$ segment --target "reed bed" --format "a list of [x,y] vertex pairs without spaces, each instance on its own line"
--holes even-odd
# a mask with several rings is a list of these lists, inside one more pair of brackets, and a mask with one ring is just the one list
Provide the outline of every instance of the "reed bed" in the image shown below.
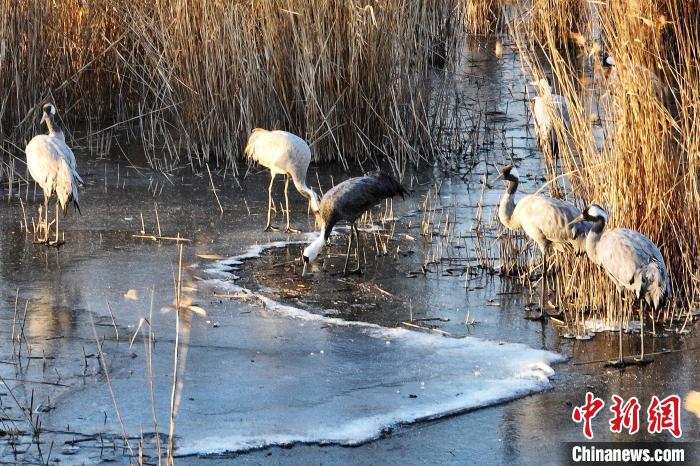
[[52,99],[71,128],[84,128],[94,138],[115,127],[129,126],[131,136],[141,141],[153,167],[167,169],[186,162],[196,168],[210,162],[234,168],[250,131],[257,126],[288,129],[311,141],[316,160],[346,163],[385,158],[400,162],[427,159],[436,152],[441,132],[433,83],[432,67],[443,66],[454,52],[456,39],[461,30],[461,5],[459,0],[433,0],[426,2],[312,0],[258,0],[227,2],[192,1],[154,2],[143,0],[54,1],[32,0],[18,3],[11,0],[0,0],[0,136],[5,150],[17,155],[26,138],[38,130],[38,103]]
[[[700,286],[698,279],[700,236],[700,193],[698,183],[700,129],[696,112],[700,101],[700,82],[696,65],[700,46],[696,3],[679,0],[662,1],[610,2],[592,7],[581,30],[600,31],[599,35],[577,42],[561,41],[555,30],[537,37],[515,29],[515,36],[529,74],[534,78],[550,75],[557,91],[566,98],[572,127],[567,129],[560,121],[555,129],[560,143],[559,154],[548,155],[547,167],[550,192],[556,192],[558,183],[566,181],[569,185],[566,196],[579,205],[595,202],[605,206],[610,214],[609,228],[621,226],[641,231],[659,245],[671,274],[675,297],[673,305],[658,316],[666,321],[683,320],[697,303]],[[623,309],[610,280],[592,264],[561,256],[556,266],[565,271],[558,278],[558,290],[567,290],[560,298],[560,303],[585,313],[591,310],[612,323]],[[617,64],[611,71],[601,68],[601,58],[610,54]]]

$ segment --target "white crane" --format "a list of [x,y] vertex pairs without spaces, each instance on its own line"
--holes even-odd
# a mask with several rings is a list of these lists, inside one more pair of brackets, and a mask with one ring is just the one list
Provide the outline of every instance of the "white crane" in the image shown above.
[[[75,156],[66,143],[64,134],[55,121],[56,110],[53,104],[48,103],[43,106],[43,115],[40,123],[45,123],[49,131],[48,135],[44,134],[38,135],[31,139],[26,148],[27,166],[32,177],[42,189],[44,197],[44,238],[39,242],[58,247],[63,243],[59,240],[59,204],[65,214],[71,202],[80,213],[78,188],[83,185],[83,181],[77,172]],[[49,201],[54,192],[57,196],[56,207],[55,228],[56,232],[55,241],[49,242],[49,226],[48,219]]]
[[[624,289],[631,290],[640,302],[640,322],[641,348],[639,361],[644,361],[644,302],[656,312],[672,297],[670,277],[662,255],[656,245],[647,237],[636,231],[624,228],[616,228],[605,231],[608,216],[604,209],[598,205],[594,204],[585,209],[572,223],[583,221],[591,222],[592,226],[586,236],[586,253],[593,262],[603,268],[621,293]],[[622,346],[622,326],[623,312],[620,316],[619,356],[616,365],[624,366]]]
[[285,175],[285,194],[287,221],[285,232],[298,232],[290,227],[288,188],[290,175],[298,192],[309,201],[312,212],[317,213],[319,208],[319,202],[318,195],[306,185],[306,177],[309,164],[311,160],[311,152],[307,143],[301,138],[291,133],[278,130],[270,131],[256,127],[252,132],[248,140],[245,150],[246,156],[270,170],[271,179],[268,191],[268,205],[267,224],[264,231],[277,230],[271,224],[271,211],[273,206],[272,193],[273,185],[276,175]]
[[533,110],[533,114],[535,125],[535,132],[538,144],[543,151],[550,149],[552,157],[557,157],[559,153],[559,145],[556,131],[555,130],[555,120],[560,119],[567,129],[572,128],[567,105],[564,96],[553,94],[547,79],[543,78],[530,83],[538,92],[538,96],[534,97]]
[[350,222],[351,228],[343,273],[346,274],[354,233],[358,264],[357,268],[353,273],[360,272],[359,255],[359,236],[355,221],[365,212],[383,200],[400,194],[402,198],[409,192],[392,176],[384,173],[375,175],[351,178],[337,185],[325,193],[321,201],[318,217],[321,227],[318,238],[306,247],[303,252],[304,269],[301,275],[305,275],[307,265],[315,260],[324,244],[328,241],[334,226],[341,221]]
[[543,195],[533,194],[525,196],[516,204],[514,198],[519,182],[519,176],[516,168],[511,165],[507,165],[496,179],[503,179],[508,182],[508,187],[499,204],[499,219],[504,226],[512,230],[522,230],[538,245],[542,255],[543,265],[540,305],[540,315],[537,319],[545,318],[544,311],[546,280],[548,267],[547,260],[550,246],[560,252],[573,252],[578,255],[585,253],[585,243],[586,233],[591,224],[585,223],[570,224],[582,213],[573,204]]

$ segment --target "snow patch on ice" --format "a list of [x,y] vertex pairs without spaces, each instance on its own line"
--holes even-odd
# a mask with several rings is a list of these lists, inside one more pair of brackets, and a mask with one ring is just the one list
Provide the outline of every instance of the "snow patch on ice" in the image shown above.
[[340,357],[345,364],[364,364],[354,359],[368,352],[378,358],[397,358],[387,360],[389,366],[367,359],[363,373],[364,381],[357,381],[357,374],[346,381],[347,391],[331,390],[325,397],[320,395],[314,405],[290,406],[291,417],[320,416],[312,422],[285,424],[262,413],[253,426],[221,432],[203,432],[203,436],[183,436],[176,451],[179,456],[216,454],[298,443],[357,445],[377,438],[402,425],[431,420],[511,400],[550,387],[550,379],[554,374],[551,364],[565,360],[561,354],[533,349],[525,345],[484,340],[474,337],[448,338],[432,333],[417,332],[403,328],[390,328],[366,322],[349,321],[332,316],[334,309],[322,315],[276,301],[264,295],[238,285],[225,276],[246,261],[260,256],[265,250],[313,240],[315,233],[300,241],[281,241],[253,247],[241,254],[218,262],[208,270],[210,278],[201,284],[247,301],[257,301],[274,316],[315,323],[321,328],[333,327],[333,341],[344,342],[351,353],[336,357],[332,351],[323,358]]

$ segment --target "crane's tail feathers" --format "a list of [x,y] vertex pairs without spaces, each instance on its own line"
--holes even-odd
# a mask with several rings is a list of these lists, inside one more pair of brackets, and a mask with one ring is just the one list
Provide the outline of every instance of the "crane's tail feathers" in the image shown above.
[[387,197],[391,197],[399,195],[404,199],[409,193],[404,187],[396,178],[391,175],[384,172],[380,172],[376,177],[381,184],[386,187],[386,193]]
[[671,296],[671,292],[669,278],[658,261],[654,260],[641,270],[642,276],[640,294],[644,299],[653,309],[657,310],[663,307]]
[[244,151],[245,156],[254,160],[257,160],[256,149],[256,144],[261,136],[268,132],[267,130],[260,128],[255,128],[251,133],[248,140],[246,147]]

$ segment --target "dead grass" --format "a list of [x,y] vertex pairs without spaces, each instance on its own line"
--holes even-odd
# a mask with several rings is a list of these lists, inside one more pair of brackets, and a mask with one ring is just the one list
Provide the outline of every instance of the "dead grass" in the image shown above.
[[[700,82],[696,65],[700,46],[698,39],[700,28],[695,20],[697,8],[694,3],[680,0],[665,0],[660,2],[636,1],[629,9],[625,3],[611,2],[594,7],[581,30],[600,30],[599,36],[589,36],[582,49],[575,48],[572,43],[562,43],[555,29],[537,38],[515,28],[520,51],[527,63],[528,73],[534,77],[550,75],[555,83],[555,89],[566,98],[572,127],[569,131],[560,123],[556,129],[560,144],[559,160],[548,160],[548,181],[565,180],[569,183],[568,197],[579,205],[595,202],[606,206],[610,214],[610,227],[622,226],[640,231],[651,238],[660,248],[671,273],[675,295],[674,306],[659,316],[667,320],[682,320],[700,292],[697,276],[700,241],[700,197],[698,187],[700,129],[696,112],[700,101]],[[557,265],[566,272],[559,280],[563,304],[573,305],[583,313],[594,309],[611,322],[622,310],[611,282],[595,267],[587,263],[581,264],[570,258],[561,258]],[[599,50],[604,50],[615,58],[617,65],[612,73],[601,69]]]
[[4,147],[24,147],[24,140],[37,131],[38,104],[50,98],[58,104],[60,114],[73,129],[85,127],[95,148],[109,147],[102,133],[129,124],[132,138],[140,139],[154,168],[166,169],[183,162],[197,168],[210,161],[233,168],[249,132],[257,126],[281,128],[296,132],[311,142],[316,159],[347,164],[371,158],[391,158],[402,163],[430,157],[436,150],[441,133],[431,82],[432,66],[443,66],[453,53],[457,35],[461,30],[459,0],[432,0],[427,2],[315,0],[311,1],[271,0],[224,2],[154,2],[143,0],[86,1],[70,0],[17,2],[0,0],[0,134]]

